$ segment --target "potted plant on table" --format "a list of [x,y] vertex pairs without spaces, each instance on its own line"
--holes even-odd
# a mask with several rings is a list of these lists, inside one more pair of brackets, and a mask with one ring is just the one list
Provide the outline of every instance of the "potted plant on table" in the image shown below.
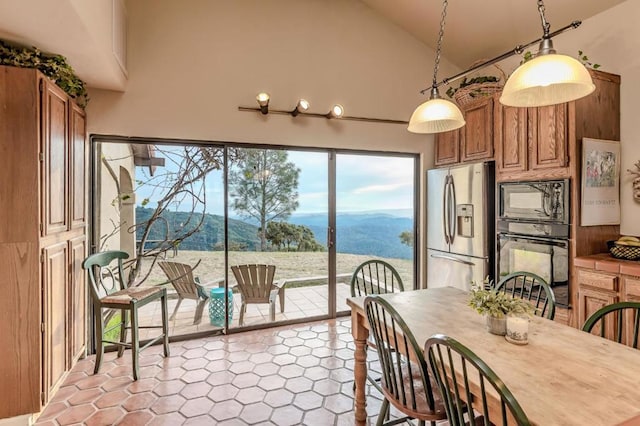
[[488,288],[473,284],[470,293],[469,306],[473,308],[480,314],[485,315],[487,328],[490,333],[500,335],[506,335],[506,319],[508,314],[531,315],[534,310],[533,306],[526,301],[521,299],[514,298],[503,292],[499,292],[490,287]]

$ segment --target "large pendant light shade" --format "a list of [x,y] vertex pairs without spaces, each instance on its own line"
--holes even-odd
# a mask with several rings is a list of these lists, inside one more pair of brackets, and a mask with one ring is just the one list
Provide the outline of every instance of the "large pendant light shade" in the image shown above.
[[587,69],[577,60],[569,56],[558,54],[544,54],[525,63],[515,70],[506,83],[499,101],[504,105],[516,107],[545,106],[572,101],[588,95],[595,90],[595,86]]
[[415,133],[423,133],[427,134],[444,132],[457,129],[465,125],[465,121],[461,112],[457,106],[452,102],[441,98],[432,98],[417,107],[410,119],[408,127],[408,131]]

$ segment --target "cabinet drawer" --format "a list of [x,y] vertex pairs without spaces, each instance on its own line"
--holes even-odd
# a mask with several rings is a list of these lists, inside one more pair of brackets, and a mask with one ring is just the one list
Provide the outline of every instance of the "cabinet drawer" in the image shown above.
[[603,274],[585,270],[578,269],[578,282],[579,286],[587,286],[599,289],[611,291],[618,291],[618,277],[614,275]]
[[625,277],[623,277],[624,282],[625,294],[627,296],[633,296],[640,297],[640,278]]

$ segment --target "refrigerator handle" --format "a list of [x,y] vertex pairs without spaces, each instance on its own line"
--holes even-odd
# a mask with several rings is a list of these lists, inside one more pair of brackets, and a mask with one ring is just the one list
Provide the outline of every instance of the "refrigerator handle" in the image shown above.
[[456,258],[456,257],[439,254],[431,254],[431,258],[436,258],[448,260],[464,264],[465,265],[471,266],[475,266],[475,263]]
[[443,226],[445,241],[448,244],[450,244],[449,233],[449,194],[448,190],[449,186],[449,180],[450,176],[448,174],[445,178],[443,196],[443,200],[442,204],[443,208],[443,216],[442,214],[443,222]]
[[450,244],[453,244],[456,232],[456,207],[455,186],[453,177],[449,175],[449,192],[450,190],[449,201],[450,204],[449,209],[449,238]]

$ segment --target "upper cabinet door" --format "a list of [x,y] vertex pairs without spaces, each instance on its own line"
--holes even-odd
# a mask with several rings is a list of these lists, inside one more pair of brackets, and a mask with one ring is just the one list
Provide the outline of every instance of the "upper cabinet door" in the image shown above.
[[520,108],[508,107],[496,102],[495,138],[496,142],[496,166],[499,172],[526,171],[528,166],[527,161],[527,155],[528,151],[527,142],[527,108]]
[[65,93],[54,84],[42,78],[41,82],[42,102],[42,152],[41,156],[42,162],[42,199],[43,222],[42,236],[68,230],[67,202],[68,198],[68,138],[69,133],[68,124],[68,98]]
[[530,163],[529,168],[533,170],[551,168],[559,168],[567,166],[567,139],[568,141],[567,129],[568,103],[563,103],[557,105],[542,107],[528,109],[529,121],[529,136],[531,150],[530,155]]
[[493,133],[494,102],[492,97],[486,97],[465,108],[464,113],[466,124],[460,131],[460,139],[461,161],[491,160],[494,156]]
[[71,227],[72,229],[84,227],[86,222],[86,213],[87,209],[86,204],[86,184],[87,180],[86,171],[86,145],[85,141],[86,133],[86,120],[84,111],[74,103],[70,103],[70,110],[71,117],[70,128],[70,196],[70,213]]
[[459,129],[452,131],[435,134],[435,165],[439,166],[459,163],[460,159],[459,145],[460,135]]

